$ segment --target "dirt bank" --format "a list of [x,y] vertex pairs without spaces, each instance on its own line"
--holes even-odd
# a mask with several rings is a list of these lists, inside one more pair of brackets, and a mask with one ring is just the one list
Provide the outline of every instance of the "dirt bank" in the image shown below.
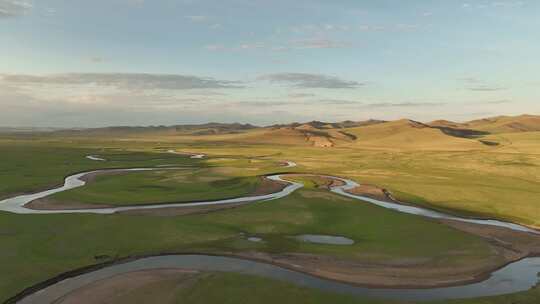
[[177,299],[175,295],[177,291],[183,288],[188,288],[196,283],[200,272],[180,269],[158,269],[154,270],[138,271],[115,276],[89,284],[66,295],[54,302],[60,304],[84,304],[107,303],[129,303],[135,301],[138,303],[149,303],[159,298],[160,303],[174,303]]
[[383,201],[394,202],[396,202],[395,201],[389,193],[389,192],[384,189],[381,188],[374,185],[362,184],[361,185],[346,192],[356,195],[363,196]]
[[328,190],[333,187],[342,186],[346,184],[343,181],[330,177],[322,175],[308,174],[285,174],[283,175],[284,179],[290,178],[294,179],[295,177],[298,178],[308,178],[314,183],[316,187],[322,189],[326,189]]
[[347,259],[314,254],[291,253],[285,254],[272,254],[257,252],[252,252],[236,254],[240,257],[262,261],[319,277],[362,286],[377,287],[408,288],[426,288],[452,286],[475,282],[486,279],[491,272],[509,263],[524,257],[524,254],[515,252],[498,246],[492,245],[493,254],[487,259],[483,258],[467,257],[467,263],[456,263],[450,264],[443,258],[422,258],[410,259],[406,258],[390,260],[382,262],[374,262],[368,259]]
[[51,199],[46,197],[41,199],[35,200],[25,205],[26,208],[37,210],[74,210],[81,209],[102,208],[106,208],[113,207],[115,206],[104,204],[89,204],[80,202],[72,201],[62,201]]

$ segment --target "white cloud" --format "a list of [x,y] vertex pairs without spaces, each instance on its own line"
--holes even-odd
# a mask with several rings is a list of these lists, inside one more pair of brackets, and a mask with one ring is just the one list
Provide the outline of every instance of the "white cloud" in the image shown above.
[[272,83],[280,83],[292,85],[293,87],[304,88],[313,88],[336,89],[351,89],[360,87],[365,84],[354,81],[343,80],[343,79],[333,76],[317,74],[299,73],[278,73],[276,74],[270,74],[259,77],[259,80],[266,80]]
[[[178,119],[190,119],[188,112],[199,120],[206,116],[202,113],[205,108],[215,109],[213,119],[226,107],[227,95],[222,93],[221,89],[241,88],[241,83],[232,81],[218,80],[213,78],[181,75],[123,74],[65,74],[43,75],[0,75],[0,120],[2,125],[17,125],[88,126],[142,123],[147,124],[163,120],[170,123],[176,123],[180,121],[174,121],[174,115],[178,115]],[[215,102],[219,102],[219,106],[215,106]],[[143,121],[146,116],[147,122]]]
[[0,75],[1,81],[7,84],[23,86],[42,85],[93,85],[132,90],[151,90],[155,89],[170,90],[209,89],[240,88],[240,83],[235,81],[219,80],[213,78],[188,75],[160,74],[126,73],[73,73],[71,74],[35,75],[11,74],[6,74]]
[[0,0],[0,18],[4,18],[20,16],[25,14],[34,7],[33,6],[32,2],[27,0]]

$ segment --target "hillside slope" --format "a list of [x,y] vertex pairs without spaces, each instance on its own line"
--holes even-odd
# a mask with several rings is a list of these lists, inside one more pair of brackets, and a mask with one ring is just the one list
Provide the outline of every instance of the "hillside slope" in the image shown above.
[[478,141],[473,139],[451,135],[438,128],[435,128],[425,124],[410,120],[405,119],[394,121],[370,126],[347,129],[347,132],[357,137],[354,145],[369,148],[375,148],[399,150],[468,150],[485,148],[485,145]]
[[527,132],[531,132],[540,131],[540,116],[534,115],[521,115],[519,116],[501,116],[470,121],[463,125],[467,127],[473,129],[482,131],[486,131],[490,133],[504,133]]

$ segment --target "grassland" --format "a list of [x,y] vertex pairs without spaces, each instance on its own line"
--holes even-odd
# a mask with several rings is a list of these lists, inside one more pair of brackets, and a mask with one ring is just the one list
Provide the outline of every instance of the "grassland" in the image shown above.
[[48,201],[53,203],[74,202],[89,204],[99,204],[120,206],[127,205],[188,202],[192,201],[213,200],[245,196],[255,192],[262,179],[255,177],[235,177],[221,175],[210,168],[195,169],[189,168],[187,169],[130,173],[118,176],[114,175],[108,175],[98,176],[95,181],[84,187],[57,194],[49,197]]
[[[499,146],[486,146],[473,139],[436,143],[444,137],[430,129],[427,134],[406,128],[406,142],[396,144],[393,133],[402,129],[390,131],[379,125],[379,131],[347,130],[359,137],[356,142],[345,142],[328,150],[298,143],[306,139],[299,137],[289,142],[258,142],[259,133],[248,140],[241,134],[209,136],[177,136],[173,135],[103,138],[28,137],[0,139],[0,197],[41,190],[61,183],[64,176],[77,172],[95,169],[174,165],[191,168],[190,170],[103,177],[92,185],[59,195],[57,199],[79,199],[94,203],[125,203],[174,201],[198,199],[202,193],[212,198],[224,193],[234,196],[252,191],[256,175],[288,171],[331,174],[385,187],[401,200],[461,214],[499,218],[540,227],[540,144],[538,132],[488,135],[485,140],[497,142]],[[376,263],[384,263],[401,259],[426,260],[456,268],[485,260],[498,261],[487,241],[426,219],[401,214],[342,198],[310,187],[284,199],[210,214],[173,217],[118,215],[19,215],[0,213],[0,302],[24,288],[62,272],[118,257],[174,252],[240,253],[254,251],[270,254],[305,253]],[[200,295],[202,288],[228,283],[238,295],[238,299],[262,299],[257,295],[275,294],[274,300],[286,303],[306,299],[323,299],[335,303],[379,303],[371,301],[325,294],[279,283],[233,275],[214,274],[204,278],[188,293],[195,295],[188,303],[212,303],[221,293]],[[315,245],[294,241],[290,236],[303,233],[347,236],[357,242],[352,246]],[[535,303],[539,296],[538,288],[529,292],[508,296],[449,303]],[[205,153],[211,157],[203,161],[165,153],[167,149]],[[260,235],[266,242],[256,243],[246,241],[245,235]],[[285,159],[300,164],[295,168],[284,168],[278,164]],[[107,158],[106,162],[91,161],[84,157],[91,154]],[[262,292],[249,294],[249,286]],[[211,177],[224,183],[215,184]]]
[[251,156],[268,156],[279,159],[288,159],[300,164],[294,171],[323,173],[348,177],[362,183],[375,184],[388,189],[398,198],[408,202],[446,211],[478,217],[497,218],[516,222],[540,228],[540,158],[540,142],[538,132],[486,135],[485,140],[499,142],[500,146],[489,146],[480,144],[475,140],[467,138],[465,147],[455,144],[465,139],[447,142],[441,146],[416,131],[408,135],[413,143],[402,145],[389,140],[385,142],[375,135],[371,135],[374,141],[359,136],[358,142],[326,149],[292,145],[272,146],[264,144],[234,144],[222,141],[219,145],[212,145],[174,137],[162,138],[180,146],[189,146],[191,150],[203,152],[216,156],[222,155]]
[[[0,198],[19,193],[35,192],[61,184],[65,176],[78,172],[101,168],[122,168],[150,166],[150,167],[169,164],[180,166],[205,166],[200,161],[184,157],[162,153],[127,152],[123,149],[118,148],[104,149],[71,147],[65,142],[61,145],[50,143],[41,144],[33,141],[14,141],[8,140],[0,143],[0,156],[2,164],[0,168]],[[87,155],[99,155],[108,159],[108,162],[97,162],[86,158]]]
[[[122,153],[121,149],[143,152],[154,152],[158,149],[176,148],[181,150],[211,154],[213,158],[204,164],[222,169],[221,174],[232,176],[251,176],[274,172],[292,170],[277,167],[276,162],[290,159],[300,165],[292,171],[324,173],[348,177],[363,183],[375,184],[387,188],[398,198],[409,202],[447,211],[477,216],[503,219],[538,227],[540,226],[540,153],[540,142],[538,132],[489,135],[486,140],[500,142],[499,146],[483,146],[479,149],[457,151],[405,150],[366,148],[357,143],[352,146],[342,146],[326,149],[293,145],[241,144],[235,142],[219,141],[225,135],[196,140],[178,136],[145,137],[127,143],[122,139],[99,140],[93,139],[42,139],[38,141],[8,141],[0,145],[6,162],[0,173],[0,197],[5,194],[36,190],[59,182],[58,178],[73,172],[89,169],[98,165],[104,167],[119,167],[133,165],[170,164],[171,155],[157,154],[166,160],[150,160],[157,157],[154,153],[141,154],[149,158],[147,162],[122,160],[97,164],[83,158],[88,153],[98,154],[104,149],[109,153]],[[48,168],[40,169],[40,163],[53,164]],[[181,163],[189,160],[176,157],[175,161]],[[84,149],[71,149],[76,144]],[[9,156],[17,154],[17,158],[11,160]],[[36,159],[28,167],[28,160]]]
[[[166,252],[206,252],[210,253],[258,251],[271,254],[288,253],[307,253],[373,262],[381,262],[404,259],[426,259],[454,267],[459,267],[484,260],[497,260],[488,243],[482,239],[455,230],[444,225],[414,216],[406,215],[330,195],[323,191],[305,190],[292,196],[279,200],[216,213],[179,217],[165,217],[114,215],[109,216],[89,215],[28,215],[0,214],[0,242],[2,246],[0,261],[4,273],[0,278],[0,300],[13,295],[15,291],[66,271],[105,260],[135,255],[156,254]],[[311,233],[347,236],[358,242],[352,246],[315,245],[296,241],[289,236]],[[265,239],[264,243],[246,242],[245,235],[257,235]]]

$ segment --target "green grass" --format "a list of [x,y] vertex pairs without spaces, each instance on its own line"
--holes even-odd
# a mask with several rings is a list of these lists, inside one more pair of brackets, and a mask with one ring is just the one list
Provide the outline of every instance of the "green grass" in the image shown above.
[[[347,177],[362,183],[374,184],[388,189],[401,199],[429,207],[467,215],[502,219],[533,226],[540,227],[540,141],[529,140],[527,144],[527,151],[510,149],[520,145],[516,143],[506,146],[464,152],[456,151],[378,151],[353,147],[341,147],[326,149],[291,147],[279,150],[281,154],[273,157],[295,161],[300,166],[291,170],[297,172],[320,173]],[[197,149],[216,156],[223,153],[241,155],[271,155],[277,151],[272,146],[256,145],[249,148],[228,146],[217,147],[202,146]],[[521,135],[519,141],[526,142],[521,137],[531,138],[537,135],[533,133],[528,136]]]
[[195,169],[191,168],[186,170],[170,170],[146,172],[135,172],[119,175],[110,175],[100,176],[93,182],[84,187],[56,194],[49,197],[53,202],[78,202],[88,204],[125,205],[130,205],[160,203],[172,203],[207,200],[213,200],[245,196],[254,192],[260,183],[260,177],[235,177],[220,175],[211,169]]
[[[24,288],[62,272],[101,261],[93,257],[103,255],[110,258],[166,252],[242,252],[249,250],[277,253],[290,252],[322,254],[365,261],[386,261],[398,258],[428,257],[449,265],[460,265],[487,258],[493,254],[484,240],[454,230],[436,222],[383,209],[331,195],[323,191],[306,189],[284,199],[211,214],[168,218],[147,216],[110,215],[17,215],[0,213],[0,302]],[[407,152],[373,151],[354,148],[317,149],[260,145],[229,145],[221,143],[172,143],[107,140],[69,140],[60,138],[53,140],[0,140],[0,197],[47,188],[62,182],[64,175],[99,168],[139,167],[172,164],[212,170],[211,176],[248,178],[271,172],[288,171],[333,174],[386,187],[402,198],[416,203],[461,213],[501,218],[538,226],[540,210],[540,158],[535,154],[511,151],[505,146],[501,150],[458,152]],[[340,235],[354,239],[357,243],[352,246],[313,245],[294,241],[289,236],[303,233]],[[154,186],[139,193],[160,199],[168,190],[163,188],[172,173],[142,176],[146,181],[130,180],[141,186]],[[532,303],[539,298],[538,288],[530,292],[504,297],[456,302],[461,303]],[[164,153],[162,147],[213,154],[211,159],[201,161]],[[126,185],[132,175],[104,177],[95,187],[118,183]],[[246,242],[241,233],[255,234],[265,238],[265,243]],[[300,164],[298,168],[284,169],[275,165],[282,160],[291,160]],[[110,161],[96,162],[83,158],[89,154],[101,155]],[[193,186],[210,187],[201,180]],[[120,197],[118,193],[107,191],[106,195]],[[527,144],[528,151],[534,150],[532,141]],[[167,187],[177,187],[176,181]],[[178,194],[171,190],[171,197]]]
[[[389,300],[377,300],[321,291],[275,280],[252,276],[230,273],[213,273],[201,276],[194,285],[177,292],[176,302],[170,303],[194,304],[205,303],[209,304],[214,303],[250,303],[273,304],[277,303],[284,304],[310,303],[363,304],[396,304],[405,302]],[[421,302],[429,304],[537,304],[540,297],[540,286],[529,291],[502,296],[442,301]],[[117,303],[133,303],[129,301]]]
[[356,179],[360,182],[377,184],[399,194],[404,198],[415,197],[420,199],[411,203],[421,203],[428,206],[465,214],[503,219],[540,227],[540,140],[540,132],[528,132],[524,133],[488,135],[485,139],[500,142],[500,146],[492,147],[480,145],[476,148],[465,151],[445,150],[445,142],[435,146],[436,150],[419,150],[391,141],[389,148],[368,149],[361,143],[366,139],[359,138],[357,144],[326,149],[292,146],[285,148],[262,144],[238,145],[222,142],[218,145],[203,144],[196,142],[178,142],[179,147],[185,145],[196,151],[217,155],[225,154],[242,156],[271,155],[275,158],[291,160],[297,162],[300,166],[292,171],[327,173]]
[[[202,166],[201,161],[175,155],[162,153],[130,152],[109,149],[105,150],[93,148],[72,148],[49,143],[45,144],[14,141],[12,142],[0,142],[0,198],[9,196],[19,193],[24,193],[40,191],[63,183],[63,177],[78,172],[101,168],[118,168],[156,166],[166,164],[172,164],[180,166]],[[94,161],[84,158],[88,155],[99,155],[109,160],[105,162]]]
[[[450,262],[460,262],[464,257],[448,255],[448,251],[459,248],[465,251],[470,258],[475,255],[490,256],[489,250],[480,239],[454,230],[444,225],[421,218],[387,210],[369,204],[327,193],[323,190],[301,190],[288,197],[275,201],[255,204],[235,210],[202,216],[205,220],[209,219],[216,224],[233,226],[235,230],[260,236],[267,241],[258,245],[258,250],[273,252],[303,252],[318,253],[351,258],[365,258],[382,260],[394,258],[419,257],[443,257]],[[300,234],[323,234],[349,237],[357,242],[351,246],[317,245],[295,241],[289,237]],[[228,248],[234,250],[243,250],[242,244],[220,241],[217,245],[222,248]]]
[[[94,256],[120,257],[168,252],[242,252],[255,249],[262,252],[279,253],[291,252],[306,253],[315,253],[367,261],[383,261],[411,257],[429,257],[451,265],[462,265],[478,259],[492,257],[492,252],[484,240],[419,217],[406,215],[317,191],[304,190],[289,197],[275,201],[259,203],[236,209],[208,214],[179,217],[166,217],[111,215],[28,215],[0,214],[0,262],[3,274],[0,278],[0,301],[26,287],[65,271],[98,262]],[[340,235],[357,240],[354,246],[315,245],[294,241],[289,236],[305,233]],[[241,233],[258,234],[267,242],[259,244],[245,241]],[[450,253],[451,249],[461,254]]]

